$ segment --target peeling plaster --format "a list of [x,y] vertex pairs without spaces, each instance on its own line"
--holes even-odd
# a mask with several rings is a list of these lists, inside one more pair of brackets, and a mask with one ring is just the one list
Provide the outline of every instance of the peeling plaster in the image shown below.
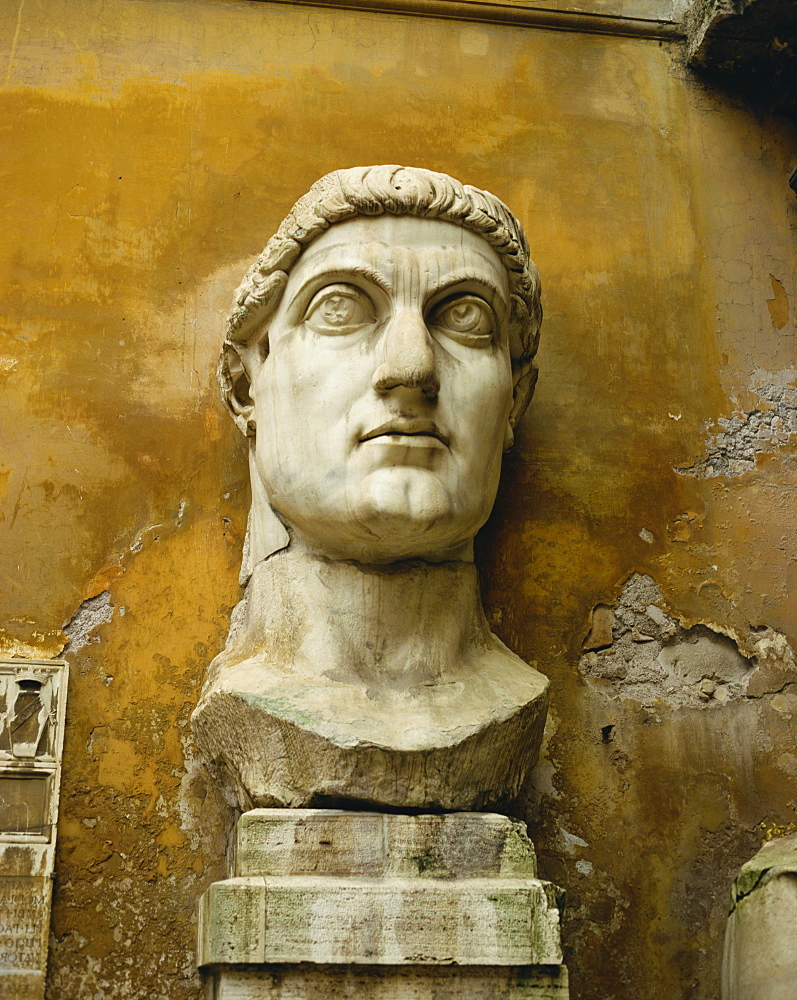
[[730,418],[720,417],[717,422],[723,430],[709,437],[705,456],[690,466],[675,468],[676,473],[703,479],[741,476],[755,467],[759,454],[773,451],[790,443],[797,430],[797,369],[787,369],[770,377],[770,381],[761,383],[761,372],[756,380],[759,402],[752,410],[735,412]]
[[[791,711],[792,699],[787,690],[797,679],[783,681],[783,671],[794,673],[794,655],[784,636],[766,627],[752,634],[742,652],[736,636],[724,632],[714,623],[699,623],[686,627],[661,608],[664,602],[661,590],[651,577],[635,573],[630,577],[614,607],[604,604],[596,605],[579,664],[581,674],[595,681],[608,683],[614,696],[634,699],[649,707],[660,699],[675,707],[712,708],[739,697],[779,696],[777,711]],[[775,688],[769,682],[774,668],[781,684]],[[603,742],[611,742],[611,727],[604,727]]]
[[559,834],[559,838],[565,852],[570,855],[575,854],[579,848],[584,848],[589,846],[587,842],[582,838],[572,833],[564,828],[560,828]]
[[788,324],[790,311],[788,296],[785,290],[783,283],[773,275],[771,273],[769,276],[774,298],[765,300],[769,310],[773,328],[777,330],[781,330]]
[[64,654],[75,653],[91,642],[99,642],[99,637],[91,635],[99,626],[112,620],[114,608],[111,600],[109,591],[105,590],[95,596],[83,601],[70,620],[64,624],[63,629],[69,640],[64,648]]
[[[91,635],[100,625],[111,621],[115,607],[111,601],[110,592],[106,589],[94,596],[83,601],[67,623],[62,626],[62,631],[69,637],[69,641],[59,650],[59,654],[74,654],[90,643],[99,641],[99,637]],[[147,540],[155,542],[160,541],[161,535],[152,533],[165,526],[161,521],[147,526],[137,532],[132,543],[116,557],[115,564],[121,574],[125,572],[124,560],[128,553],[135,555],[142,551]],[[173,521],[177,528],[181,528],[188,501],[182,500]],[[126,606],[119,606],[118,611],[120,616],[124,616],[127,610]],[[114,678],[108,675],[105,679],[106,687]]]
[[[129,547],[129,551],[135,554],[141,551],[143,547],[143,541],[145,536],[163,526],[164,525],[160,522],[147,526],[138,533],[134,541]],[[181,502],[176,522],[179,527],[184,509],[184,504]],[[160,536],[156,535],[152,537],[154,541],[160,541]]]

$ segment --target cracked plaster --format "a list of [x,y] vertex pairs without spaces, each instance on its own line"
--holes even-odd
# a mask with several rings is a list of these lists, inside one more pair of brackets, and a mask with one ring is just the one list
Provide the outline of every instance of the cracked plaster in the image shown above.
[[759,374],[755,388],[759,397],[757,405],[749,411],[737,411],[729,418],[720,417],[717,421],[722,430],[708,437],[706,455],[690,466],[674,470],[682,475],[700,478],[731,477],[741,476],[756,467],[759,456],[789,445],[797,431],[797,369],[788,369],[767,380]]
[[109,591],[105,590],[99,594],[83,601],[69,621],[64,624],[63,631],[69,637],[64,649],[64,654],[75,654],[90,642],[98,642],[100,638],[91,634],[103,624],[112,621],[114,609]]
[[[650,576],[634,573],[627,581],[615,606],[600,604],[593,609],[590,630],[583,643],[579,669],[584,676],[608,684],[616,697],[631,698],[650,708],[660,701],[673,707],[716,708],[738,698],[771,696],[772,709],[788,715],[797,705],[797,666],[794,653],[784,635],[766,626],[752,627],[742,641],[730,630],[724,632],[714,623],[683,623],[664,610],[663,592]],[[604,730],[604,739],[611,739],[611,725]]]

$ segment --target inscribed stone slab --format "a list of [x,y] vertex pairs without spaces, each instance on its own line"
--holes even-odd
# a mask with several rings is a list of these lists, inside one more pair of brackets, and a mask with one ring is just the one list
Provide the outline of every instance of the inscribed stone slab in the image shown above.
[[0,660],[0,996],[5,1000],[44,1000],[52,882],[68,666],[62,661]]

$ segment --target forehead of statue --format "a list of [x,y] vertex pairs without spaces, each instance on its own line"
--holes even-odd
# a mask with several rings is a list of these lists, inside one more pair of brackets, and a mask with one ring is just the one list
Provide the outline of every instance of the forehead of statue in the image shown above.
[[333,225],[305,249],[290,272],[284,300],[286,306],[296,294],[316,279],[340,280],[348,275],[358,275],[379,285],[388,292],[414,292],[417,296],[426,297],[449,285],[472,283],[481,287],[506,308],[509,300],[509,284],[507,272],[498,254],[483,237],[470,230],[445,221],[405,216],[360,217]]

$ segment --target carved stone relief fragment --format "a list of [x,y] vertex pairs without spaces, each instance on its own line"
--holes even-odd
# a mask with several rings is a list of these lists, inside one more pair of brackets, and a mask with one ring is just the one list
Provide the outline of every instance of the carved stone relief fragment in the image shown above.
[[0,660],[0,995],[11,1000],[40,1000],[44,996],[53,870],[68,667],[64,661],[34,661]]

